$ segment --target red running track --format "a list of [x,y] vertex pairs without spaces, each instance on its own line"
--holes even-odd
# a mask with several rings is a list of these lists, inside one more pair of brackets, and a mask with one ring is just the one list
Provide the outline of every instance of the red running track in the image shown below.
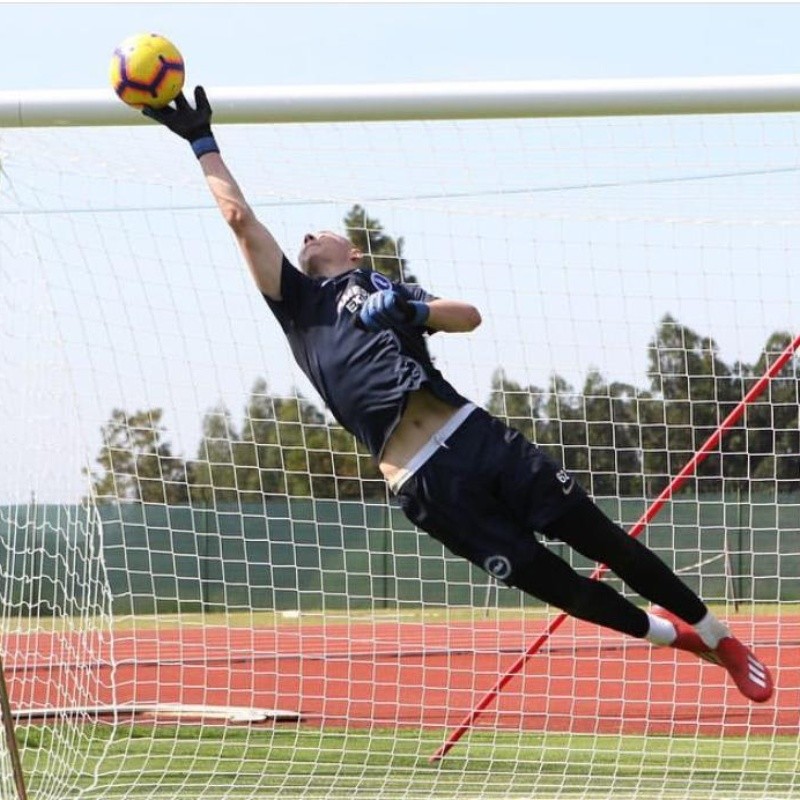
[[[17,708],[136,703],[174,703],[274,708],[298,711],[305,722],[315,725],[449,727],[457,725],[545,626],[542,619],[439,624],[370,622],[314,625],[302,621],[263,629],[204,627],[85,636],[45,634],[6,636],[6,667],[12,704]],[[478,727],[587,733],[743,735],[797,734],[800,721],[800,616],[736,618],[730,623],[734,633],[750,643],[772,670],[778,690],[770,703],[755,706],[740,695],[722,669],[687,654],[651,645],[569,620],[478,721]]]

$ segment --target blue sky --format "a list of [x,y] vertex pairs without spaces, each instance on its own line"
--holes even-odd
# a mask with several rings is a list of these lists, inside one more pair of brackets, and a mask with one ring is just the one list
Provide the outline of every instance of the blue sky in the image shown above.
[[671,3],[377,3],[3,3],[0,8],[3,43],[0,52],[0,89],[96,88],[104,83],[109,54],[118,41],[138,31],[158,31],[178,43],[188,61],[188,80],[217,86],[279,84],[628,77],[790,73],[797,68],[797,32],[800,28],[800,6],[795,4]]

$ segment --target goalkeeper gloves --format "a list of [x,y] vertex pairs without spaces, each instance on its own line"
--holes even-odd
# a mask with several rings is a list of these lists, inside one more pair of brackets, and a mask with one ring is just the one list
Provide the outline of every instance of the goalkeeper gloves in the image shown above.
[[394,289],[387,289],[372,293],[360,308],[358,318],[362,326],[368,330],[374,332],[400,326],[422,326],[427,322],[430,311],[428,304],[418,301],[409,301]]
[[179,136],[189,142],[197,158],[211,152],[219,152],[219,148],[212,133],[210,124],[212,114],[212,110],[203,87],[197,86],[194,93],[196,107],[192,108],[182,91],[175,100],[175,108],[168,106],[161,108],[144,107],[141,112],[146,116],[164,125]]

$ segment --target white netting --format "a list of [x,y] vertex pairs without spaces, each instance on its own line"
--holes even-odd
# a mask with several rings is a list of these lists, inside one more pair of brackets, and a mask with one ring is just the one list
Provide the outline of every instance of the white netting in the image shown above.
[[[366,458],[335,425],[294,363],[279,328],[255,289],[185,143],[155,127],[1,131],[0,253],[4,386],[0,417],[3,653],[31,794],[44,797],[490,797],[792,797],[798,794],[796,725],[800,580],[797,362],[793,359],[644,536],[775,670],[777,698],[765,706],[748,705],[718,668],[571,622],[560,628],[438,768],[426,760],[555,614],[473,570],[407,526]],[[436,363],[463,393],[510,420],[567,464],[613,517],[629,527],[715,428],[793,335],[800,317],[797,116],[746,116],[254,126],[218,126],[216,138],[250,202],[293,259],[306,230],[339,229],[356,203],[401,247],[407,270],[432,292],[476,303],[485,322],[474,334],[433,337]]]

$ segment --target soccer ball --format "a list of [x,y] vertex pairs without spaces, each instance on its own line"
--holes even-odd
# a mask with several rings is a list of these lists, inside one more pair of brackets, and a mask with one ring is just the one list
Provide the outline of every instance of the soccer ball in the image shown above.
[[115,49],[110,65],[109,76],[112,87],[116,93],[126,104],[138,108],[145,106],[161,108],[167,105],[181,92],[184,82],[184,62],[179,50],[167,39],[156,33],[134,35],[126,39]]

